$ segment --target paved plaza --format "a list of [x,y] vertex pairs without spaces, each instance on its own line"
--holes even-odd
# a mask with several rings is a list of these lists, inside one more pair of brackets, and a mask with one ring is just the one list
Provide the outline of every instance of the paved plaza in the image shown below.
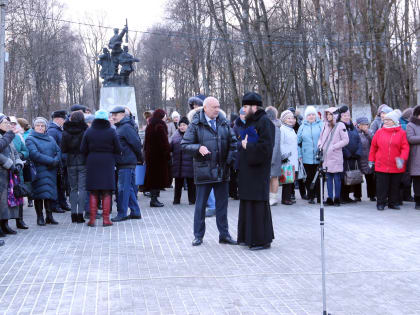
[[[309,205],[300,199],[295,206],[274,206],[272,210],[276,238],[269,250],[253,252],[244,247],[218,244],[218,234],[214,218],[207,219],[207,230],[202,247],[191,247],[194,207],[186,205],[185,191],[182,205],[172,206],[173,189],[161,193],[165,208],[148,208],[149,199],[139,194],[143,219],[122,222],[110,228],[90,228],[83,224],[70,224],[70,213],[54,215],[61,225],[42,227],[36,226],[34,208],[25,208],[25,220],[31,229],[6,238],[6,246],[0,248],[0,314],[268,314],[322,314],[319,209],[317,205]],[[389,210],[378,212],[374,203],[365,201],[356,205],[326,208],[326,230],[328,311],[333,314],[420,314],[420,211],[413,210],[413,203],[406,203],[401,211]],[[229,201],[230,232],[235,239],[239,201]]]

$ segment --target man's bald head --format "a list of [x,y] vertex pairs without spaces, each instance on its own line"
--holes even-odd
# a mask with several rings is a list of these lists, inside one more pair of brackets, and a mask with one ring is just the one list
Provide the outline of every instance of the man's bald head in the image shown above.
[[214,119],[218,117],[220,109],[220,104],[218,100],[216,98],[212,97],[207,97],[204,101],[203,105],[204,111],[206,114],[210,119]]

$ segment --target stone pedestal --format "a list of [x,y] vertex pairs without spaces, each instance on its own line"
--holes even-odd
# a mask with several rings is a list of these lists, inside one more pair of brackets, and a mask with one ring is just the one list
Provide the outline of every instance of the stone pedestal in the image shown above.
[[112,109],[113,107],[118,105],[123,106],[127,106],[135,117],[138,124],[138,116],[135,96],[135,92],[134,87],[102,87],[100,93],[100,108],[108,111]]

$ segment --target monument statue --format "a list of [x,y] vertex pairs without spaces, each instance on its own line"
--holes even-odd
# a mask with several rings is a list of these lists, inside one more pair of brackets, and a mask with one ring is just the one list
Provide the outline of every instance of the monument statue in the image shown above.
[[[134,71],[133,64],[135,62],[139,62],[139,60],[128,53],[128,26],[126,22],[126,25],[120,33],[118,28],[114,29],[114,35],[110,40],[108,46],[111,52],[106,48],[103,49],[103,54],[100,55],[97,62],[101,67],[100,75],[103,80],[103,87],[129,86],[129,75]],[[121,47],[123,43],[124,35],[125,37],[126,44],[123,49]]]

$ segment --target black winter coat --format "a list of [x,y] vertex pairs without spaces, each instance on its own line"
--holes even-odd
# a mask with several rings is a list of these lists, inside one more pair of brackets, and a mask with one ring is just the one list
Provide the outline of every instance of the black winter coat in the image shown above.
[[359,167],[363,174],[372,174],[373,172],[373,168],[370,168],[368,164],[368,160],[370,149],[372,138],[372,134],[370,130],[368,130],[367,134],[358,128],[357,129],[361,142],[362,152],[361,156],[359,160]]
[[138,161],[139,162],[143,162],[142,149],[142,144],[139,136],[136,130],[136,126],[134,121],[129,117],[125,117],[119,122],[115,124],[116,128],[116,132],[118,136],[121,146],[122,151],[122,155],[117,158],[117,164],[118,168],[135,168]]
[[[349,142],[342,150],[343,152],[344,163],[343,161],[344,171],[350,170],[348,169],[354,170],[356,166],[356,161],[358,161],[362,155],[362,149],[360,137],[358,132],[356,128],[350,120],[350,123],[345,125],[348,132]],[[360,165],[359,166],[360,169]]]
[[258,141],[254,143],[247,142],[247,148],[240,151],[239,164],[238,188],[239,194],[239,199],[243,200],[264,201],[269,201],[269,192],[270,174],[272,157],[275,140],[275,126],[267,116],[264,110],[260,109],[255,112],[253,116],[247,119],[245,127],[254,127],[258,135]]
[[88,191],[92,191],[107,190],[105,191],[115,190],[115,176],[116,156],[121,155],[121,146],[117,135],[115,131],[111,126],[109,121],[100,119],[95,119],[89,129],[87,129],[83,137],[81,145],[81,150],[87,157],[86,165],[87,169],[87,177],[86,188]]
[[[187,130],[181,143],[183,151],[193,155],[194,175],[195,184],[202,184],[224,182],[230,180],[230,167],[234,162],[234,155],[237,149],[237,142],[235,134],[225,116],[220,113],[216,120],[217,129],[215,132],[208,123],[205,117],[203,108],[195,114]],[[199,152],[200,146],[205,146],[212,153],[203,157]]]
[[85,132],[88,126],[85,122],[78,122],[66,121],[63,126],[63,130],[61,146],[61,152],[67,154],[67,166],[80,166],[86,164],[86,156],[80,150],[81,143]]
[[175,178],[194,178],[193,158],[191,154],[182,151],[181,143],[183,136],[178,129],[174,134],[171,139],[171,143],[170,143],[172,155],[172,176]]
[[241,131],[245,129],[245,124],[239,117],[235,120],[233,130],[234,130],[237,141],[237,151],[235,154],[235,158],[234,169],[237,170],[239,169],[239,159],[240,151],[242,150],[242,146],[240,138],[240,135]]

